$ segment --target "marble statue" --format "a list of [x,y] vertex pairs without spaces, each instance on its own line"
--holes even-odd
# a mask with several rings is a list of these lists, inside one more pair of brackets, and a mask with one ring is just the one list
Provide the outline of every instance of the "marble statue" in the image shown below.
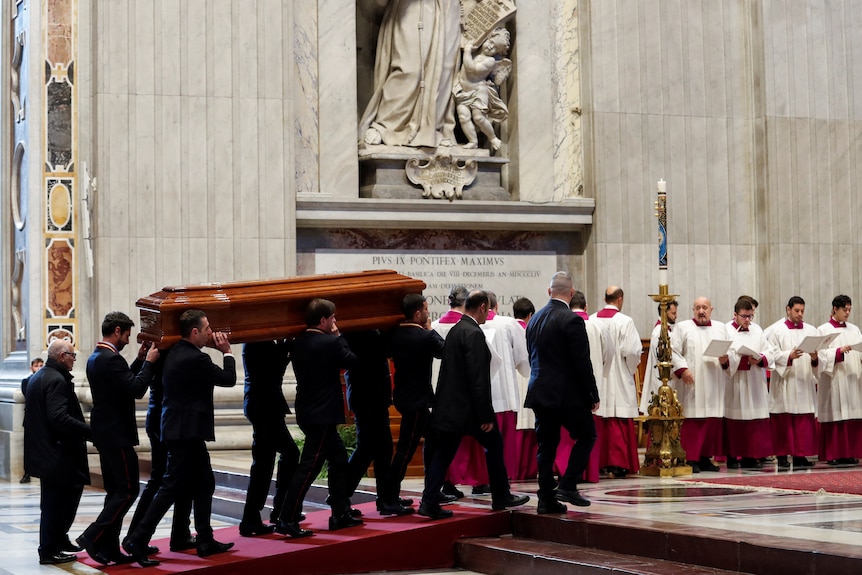
[[504,28],[497,28],[488,36],[474,56],[475,47],[472,42],[467,42],[463,50],[463,62],[453,90],[457,115],[462,129],[468,141],[464,148],[476,148],[478,144],[477,128],[487,137],[491,148],[496,151],[501,148],[501,141],[495,132],[492,122],[503,122],[508,116],[508,109],[499,96],[495,86],[501,85],[508,77],[512,68],[512,61],[504,57],[510,46],[509,32]]
[[389,0],[386,6],[377,42],[373,94],[359,123],[359,138],[368,145],[383,144],[394,146],[429,147],[435,148],[440,145],[454,145],[455,118],[452,91],[456,74],[461,44],[461,5],[459,0]]

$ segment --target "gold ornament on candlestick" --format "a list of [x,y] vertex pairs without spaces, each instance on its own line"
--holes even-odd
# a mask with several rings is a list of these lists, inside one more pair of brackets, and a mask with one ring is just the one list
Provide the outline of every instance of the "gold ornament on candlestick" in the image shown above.
[[[659,293],[649,296],[661,305],[661,327],[656,352],[656,361],[661,385],[657,392],[653,392],[645,419],[648,425],[649,437],[645,458],[640,470],[640,475],[668,477],[692,474],[692,467],[686,464],[686,454],[680,443],[680,434],[685,417],[675,391],[667,384],[671,377],[672,363],[672,355],[667,316],[668,305],[678,297],[669,293],[666,276],[667,272],[667,226],[666,193],[664,180],[658,180],[658,200],[656,204],[656,214],[659,224],[659,262],[660,278]],[[646,379],[654,376],[651,374],[645,374]]]

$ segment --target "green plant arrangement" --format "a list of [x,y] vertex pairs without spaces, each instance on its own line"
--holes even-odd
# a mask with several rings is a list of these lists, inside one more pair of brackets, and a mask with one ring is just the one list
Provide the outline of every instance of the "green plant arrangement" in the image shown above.
[[[355,424],[345,425],[347,424],[337,426],[337,430],[344,444],[349,458],[356,449],[356,428]],[[321,470],[316,480],[326,479],[328,476],[328,462]],[[301,452],[304,446],[304,437],[302,438],[297,438],[296,441],[297,446]]]

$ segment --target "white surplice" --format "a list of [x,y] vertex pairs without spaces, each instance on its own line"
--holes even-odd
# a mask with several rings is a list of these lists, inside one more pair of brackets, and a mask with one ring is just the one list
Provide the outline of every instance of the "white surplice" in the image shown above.
[[723,418],[725,413],[725,392],[729,382],[717,358],[703,356],[704,352],[711,341],[726,339],[725,324],[713,320],[709,326],[699,326],[692,318],[675,324],[670,337],[673,356],[673,374],[683,369],[690,369],[694,377],[694,383],[690,385],[673,376],[672,385],[676,391],[678,399],[683,407],[685,418]]

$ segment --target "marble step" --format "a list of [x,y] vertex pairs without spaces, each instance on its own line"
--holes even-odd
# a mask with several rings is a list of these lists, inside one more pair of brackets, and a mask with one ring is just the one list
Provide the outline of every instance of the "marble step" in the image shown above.
[[498,575],[504,575],[528,573],[532,575],[601,575],[605,574],[656,575],[728,575],[739,572],[637,556],[546,541],[507,536],[463,539],[455,542],[456,565],[461,568]]

